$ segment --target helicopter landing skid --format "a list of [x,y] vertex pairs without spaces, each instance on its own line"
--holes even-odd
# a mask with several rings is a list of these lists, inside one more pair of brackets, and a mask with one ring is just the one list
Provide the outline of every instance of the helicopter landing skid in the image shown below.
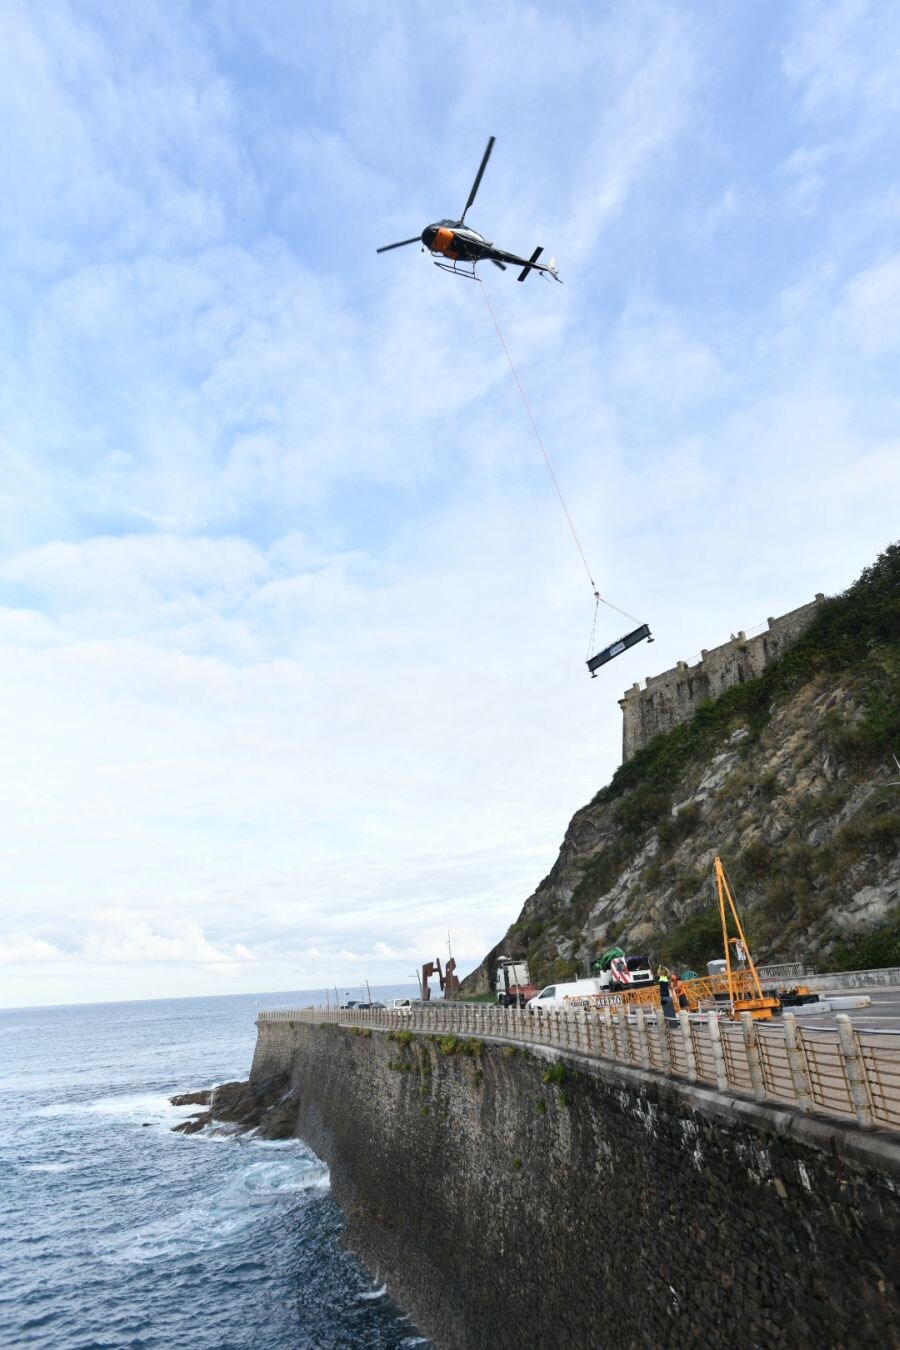
[[[457,261],[451,264],[433,259],[434,265],[452,274],[469,279],[478,280],[477,274],[475,270],[476,262],[469,263]],[[470,268],[472,270],[464,270]]]

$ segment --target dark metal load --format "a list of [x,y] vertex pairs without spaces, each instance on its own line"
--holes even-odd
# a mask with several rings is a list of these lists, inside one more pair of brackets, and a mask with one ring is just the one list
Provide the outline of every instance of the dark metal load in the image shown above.
[[596,678],[596,672],[598,668],[642,640],[653,641],[648,624],[644,624],[602,650],[588,660],[587,665],[592,678]]

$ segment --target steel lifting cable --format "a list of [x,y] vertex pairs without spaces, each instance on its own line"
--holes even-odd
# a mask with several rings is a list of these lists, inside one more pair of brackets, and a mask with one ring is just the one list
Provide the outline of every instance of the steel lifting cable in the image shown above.
[[599,605],[603,604],[636,623],[641,623],[639,619],[616,606],[600,595],[570,513],[534,416],[488,294],[480,277],[476,276],[483,295],[536,439],[555,489],[589,580],[595,600],[594,616],[589,643],[589,655],[593,648]]

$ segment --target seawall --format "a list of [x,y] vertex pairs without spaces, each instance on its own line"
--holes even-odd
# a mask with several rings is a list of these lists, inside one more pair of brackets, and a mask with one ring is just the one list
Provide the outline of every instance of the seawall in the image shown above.
[[534,1346],[607,1347],[649,1346],[894,1345],[900,1343],[900,1300],[896,1283],[900,1149],[893,1138],[570,1054],[484,1041],[282,1021],[260,1023],[251,1079],[288,1072],[297,1102],[297,1133],[330,1165],[334,1195],[346,1215],[346,1240],[441,1350]]

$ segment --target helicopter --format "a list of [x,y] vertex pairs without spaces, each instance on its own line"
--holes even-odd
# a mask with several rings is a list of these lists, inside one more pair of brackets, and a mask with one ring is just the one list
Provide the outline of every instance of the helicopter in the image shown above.
[[432,254],[436,266],[456,274],[476,278],[475,267],[479,261],[488,260],[503,271],[508,264],[522,267],[517,280],[523,282],[531,271],[537,271],[560,282],[555,261],[552,257],[548,265],[537,262],[543,250],[539,245],[528,260],[496,247],[492,243],[465,223],[465,217],[473,203],[495,143],[495,137],[491,135],[461,217],[457,220],[445,219],[426,226],[421,235],[378,248],[375,252],[382,253],[418,242]]

